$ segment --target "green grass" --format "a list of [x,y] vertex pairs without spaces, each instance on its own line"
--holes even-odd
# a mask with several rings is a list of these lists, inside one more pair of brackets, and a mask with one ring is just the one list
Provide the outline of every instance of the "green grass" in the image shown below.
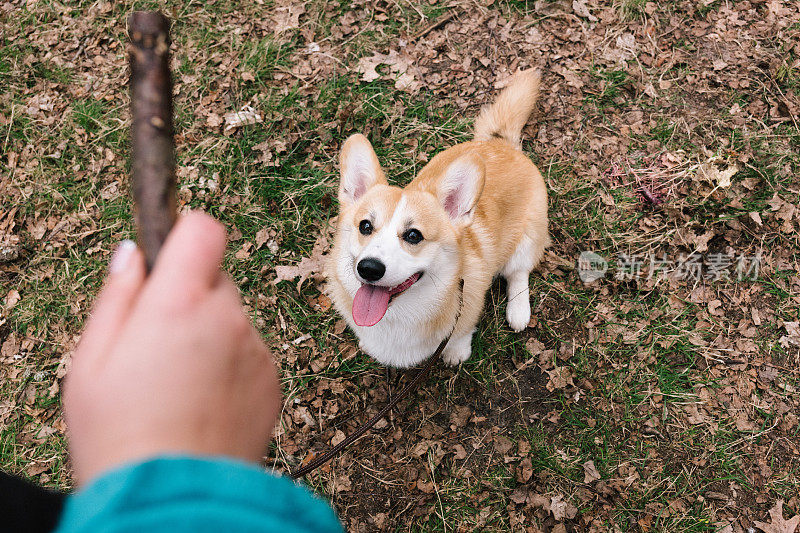
[[617,7],[623,20],[633,19],[643,14],[645,5],[648,0],[618,0]]
[[706,16],[713,11],[717,10],[722,4],[721,0],[704,0],[697,3],[697,14],[702,17]]
[[631,81],[628,74],[623,70],[608,69],[596,67],[589,71],[598,88],[588,94],[585,99],[585,104],[594,106],[601,114],[608,109],[619,106],[623,97],[628,89]]

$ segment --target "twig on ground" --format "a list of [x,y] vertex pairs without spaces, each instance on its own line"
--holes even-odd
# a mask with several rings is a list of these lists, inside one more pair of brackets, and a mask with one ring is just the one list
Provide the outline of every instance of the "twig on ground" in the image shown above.
[[412,42],[423,37],[432,31],[442,26],[451,20],[455,17],[455,10],[451,10],[443,16],[438,19],[409,38],[409,42]]

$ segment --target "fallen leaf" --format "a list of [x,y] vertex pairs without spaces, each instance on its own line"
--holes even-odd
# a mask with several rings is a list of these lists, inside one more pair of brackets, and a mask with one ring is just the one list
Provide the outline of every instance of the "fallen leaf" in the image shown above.
[[590,460],[583,463],[584,475],[584,483],[590,483],[597,480],[601,479],[601,476],[598,471],[593,461]]
[[780,230],[787,233],[792,233],[793,231],[792,219],[794,218],[798,208],[793,204],[785,200],[776,193],[771,197],[773,198],[766,203],[771,206],[771,210],[776,213],[775,215],[777,219],[784,220]]
[[509,452],[514,446],[513,442],[505,436],[498,436],[494,438],[494,446],[497,451],[501,454],[505,454]]
[[346,435],[340,430],[336,430],[334,437],[331,440],[331,446],[335,446],[339,444],[346,439]]
[[525,483],[529,481],[533,473],[532,462],[530,458],[524,458],[520,463],[517,469],[517,478],[519,482]]
[[551,498],[549,505],[551,511],[556,521],[561,521],[565,519],[571,519],[575,517],[577,513],[577,508],[569,502],[564,500],[564,495],[556,495]]
[[21,248],[19,236],[12,234],[7,234],[0,237],[0,263],[15,261],[19,256]]
[[543,495],[536,493],[529,493],[527,499],[529,504],[533,506],[542,508],[548,511],[550,510],[550,499]]
[[460,444],[456,444],[453,448],[455,454],[455,458],[458,460],[462,460],[466,458],[467,457],[467,453],[464,447]]
[[580,17],[586,18],[592,22],[597,22],[598,18],[592,15],[587,5],[586,4],[586,0],[573,0],[572,5],[573,10],[576,15]]
[[705,179],[720,188],[726,188],[731,186],[731,178],[739,171],[738,166],[734,164],[721,171],[714,162],[709,161],[699,165],[697,172],[699,177]]
[[384,54],[377,52],[368,57],[363,57],[359,60],[355,70],[361,74],[361,80],[368,82],[373,81],[382,77],[377,68],[381,65],[388,65],[390,71],[394,76],[396,89],[411,92],[417,92],[421,87],[421,83],[409,69],[414,61],[406,54],[397,52],[396,50],[390,50],[389,54]]
[[429,494],[433,493],[435,490],[435,486],[434,482],[430,481],[425,481],[420,478],[417,482],[417,488],[424,493]]
[[255,236],[255,244],[257,249],[264,245],[269,237],[269,228],[265,227],[258,231]]
[[634,34],[630,33],[624,33],[618,37],[617,37],[616,41],[616,45],[620,48],[624,48],[633,50],[636,46]]
[[414,445],[411,451],[412,455],[419,457],[427,453],[427,452],[430,447],[430,441],[423,440]]
[[282,281],[288,281],[300,277],[297,285],[298,293],[304,281],[310,278],[321,280],[324,269],[325,261],[325,255],[328,251],[329,247],[326,234],[322,234],[317,239],[313,247],[311,255],[302,259],[299,263],[292,265],[280,265],[275,267],[276,277],[272,284],[276,284]]
[[241,248],[234,255],[236,259],[240,260],[244,260],[250,257],[251,253],[250,249],[252,248],[252,243],[245,242]]
[[749,419],[744,411],[739,411],[734,419],[735,424],[738,431],[756,431],[759,427]]
[[370,517],[373,521],[375,525],[379,530],[383,530],[385,525],[388,517],[387,513],[378,513],[374,515],[370,515]]
[[779,337],[779,343],[783,348],[788,349],[792,345],[800,346],[800,321],[793,321],[789,322],[783,322],[782,325],[787,332],[787,335]]
[[17,354],[20,348],[20,344],[17,340],[16,335],[14,331],[12,331],[5,340],[0,348],[0,359],[8,360]]
[[719,524],[715,524],[718,529],[716,529],[716,533],[734,533],[732,523],[721,523]]
[[21,297],[19,292],[15,289],[11,289],[7,295],[5,299],[5,309],[8,310],[12,309],[19,301]]
[[762,530],[765,533],[795,533],[800,523],[800,514],[788,520],[783,518],[783,500],[778,500],[769,512],[771,520],[769,523],[754,521],[755,526]]
[[696,404],[688,404],[684,408],[688,415],[687,419],[689,423],[693,425],[697,425],[705,423],[709,421],[709,420],[705,415],[700,413]]
[[326,312],[332,307],[332,302],[325,294],[321,294],[317,300],[319,307],[322,311]]
[[219,114],[211,112],[206,117],[206,125],[213,129],[219,128],[218,127],[223,124],[224,120]]
[[472,415],[473,411],[470,407],[464,406],[456,406],[450,414],[450,419],[451,429],[455,429],[465,427],[469,420]]
[[304,3],[289,3],[291,4],[281,6],[274,10],[276,14],[274,31],[277,35],[288,30],[299,28],[299,19],[306,11]]
[[253,146],[252,150],[260,153],[256,160],[256,162],[264,165],[270,167],[276,166],[279,164],[274,160],[270,141],[264,141],[266,142],[259,143]]
[[387,55],[378,52],[368,57],[363,57],[357,62],[356,71],[362,74],[361,78],[363,81],[370,82],[379,79],[382,75],[376,70],[379,66],[386,63]]
[[279,251],[279,241],[276,230],[273,228],[265,227],[258,231],[255,236],[255,248],[260,249],[265,244],[270,252],[274,254]]
[[238,128],[246,125],[250,125],[263,122],[262,116],[258,113],[250,105],[244,105],[239,111],[227,113],[224,116],[225,124],[224,133],[229,133]]
[[521,504],[526,502],[527,498],[527,491],[520,487],[515,490],[509,497],[511,501],[517,504]]
[[349,476],[345,475],[339,475],[335,478],[334,485],[334,491],[338,493],[343,492],[349,492],[352,488],[352,484]]
[[341,335],[345,330],[347,325],[345,320],[340,319],[336,321],[334,325],[333,332],[336,335]]
[[546,388],[552,392],[558,389],[562,389],[568,386],[574,386],[573,378],[571,370],[569,367],[564,366],[562,367],[556,367],[552,370],[547,370],[549,378]]

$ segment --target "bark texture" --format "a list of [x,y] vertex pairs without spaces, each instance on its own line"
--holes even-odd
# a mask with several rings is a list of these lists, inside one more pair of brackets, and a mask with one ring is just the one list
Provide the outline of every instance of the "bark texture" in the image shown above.
[[134,12],[129,16],[128,25],[130,41],[129,52],[131,71],[132,149],[132,187],[136,210],[136,218],[139,244],[145,254],[148,271],[154,266],[159,251],[176,220],[175,165],[173,134],[172,85],[169,67],[169,20],[159,12]]

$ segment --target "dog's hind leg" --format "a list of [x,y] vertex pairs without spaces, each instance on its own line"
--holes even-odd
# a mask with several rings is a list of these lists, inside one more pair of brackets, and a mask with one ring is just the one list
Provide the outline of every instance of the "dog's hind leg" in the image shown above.
[[531,316],[529,289],[529,275],[533,268],[540,260],[544,251],[544,243],[538,243],[528,235],[524,235],[516,250],[504,267],[501,273],[507,282],[507,305],[506,316],[509,324],[513,330],[519,332],[526,328]]
[[524,330],[527,326],[530,320],[531,314],[529,295],[529,272],[524,270],[518,270],[506,276],[507,284],[507,296],[508,300],[506,314],[507,320],[512,329],[517,332]]

